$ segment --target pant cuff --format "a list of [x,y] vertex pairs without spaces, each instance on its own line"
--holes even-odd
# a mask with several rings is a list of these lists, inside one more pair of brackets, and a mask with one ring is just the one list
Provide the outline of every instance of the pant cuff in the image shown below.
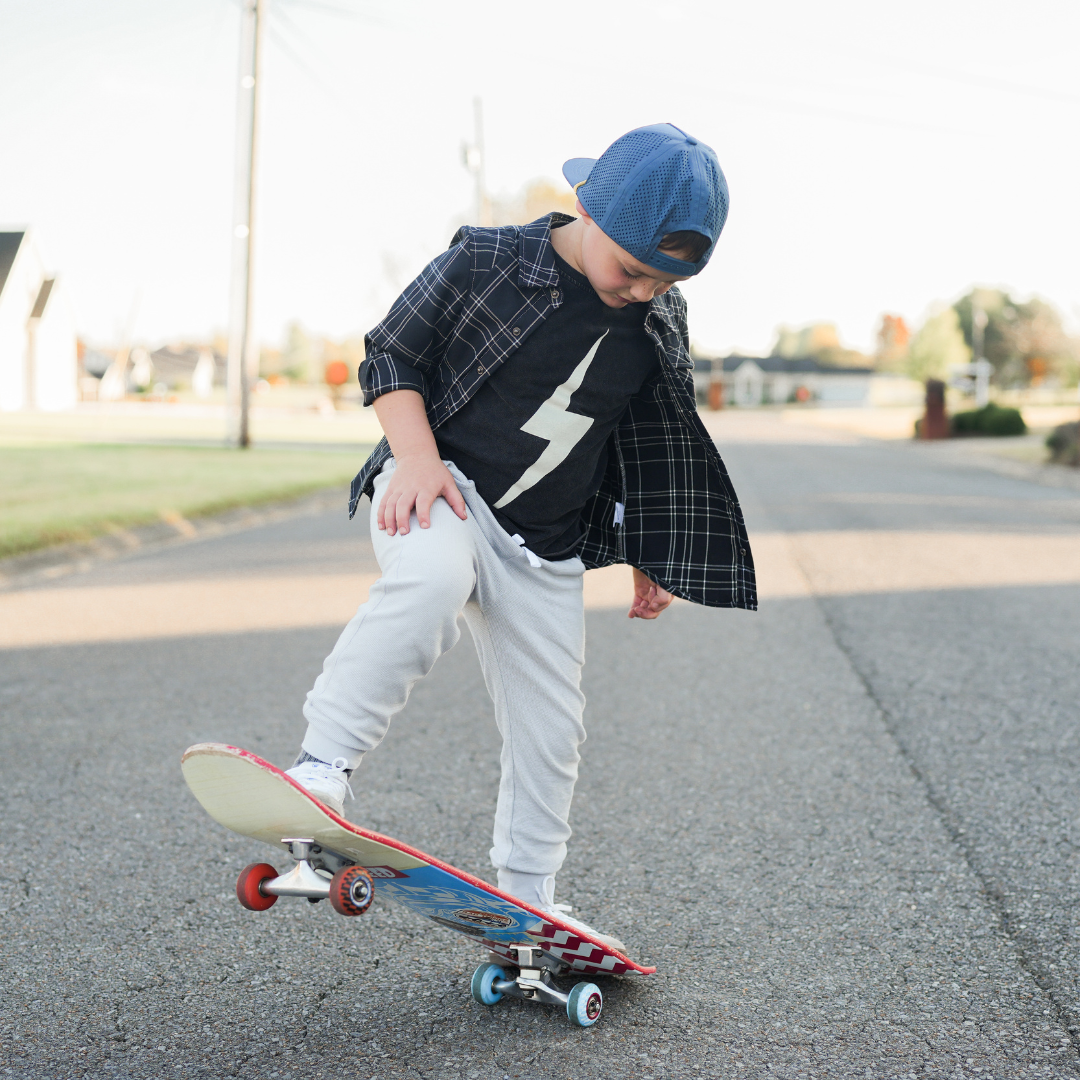
[[340,757],[346,760],[348,769],[352,770],[358,767],[365,753],[341,744],[326,736],[309,725],[308,729],[301,746],[305,752],[322,761],[329,763]]
[[508,857],[496,847],[491,848],[489,854],[492,865],[497,871],[541,876],[556,875],[564,863],[567,853],[566,844],[561,844],[553,848],[549,847],[531,852],[518,852],[512,857]]

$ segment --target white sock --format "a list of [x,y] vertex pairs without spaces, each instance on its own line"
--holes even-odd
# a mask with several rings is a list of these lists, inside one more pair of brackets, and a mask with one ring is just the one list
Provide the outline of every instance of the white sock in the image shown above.
[[521,873],[505,869],[498,869],[498,888],[503,891],[531,905],[543,908],[550,908],[554,902],[555,875],[550,875]]

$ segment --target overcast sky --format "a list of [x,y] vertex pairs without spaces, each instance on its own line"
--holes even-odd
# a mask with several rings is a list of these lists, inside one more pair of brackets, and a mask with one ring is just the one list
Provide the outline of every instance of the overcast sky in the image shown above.
[[[270,0],[270,31],[265,68],[257,269],[257,334],[276,343],[291,319],[333,337],[362,332],[383,314],[395,291],[448,243],[455,220],[472,206],[472,180],[461,164],[461,143],[471,137],[473,95],[485,101],[489,187],[509,195],[534,177],[558,178],[566,157],[598,155],[618,134],[639,125],[670,120],[716,148],[733,200],[727,226],[706,273],[686,286],[692,337],[708,350],[767,350],[778,324],[835,321],[846,344],[869,349],[883,310],[920,322],[934,301],[953,299],[974,283],[1005,286],[1052,300],[1074,328],[1080,320],[1080,64],[1080,5],[1059,0],[860,2],[765,0],[737,5],[716,0],[514,3],[503,0]],[[239,5],[231,0],[0,0],[0,225],[34,224],[50,266],[64,275],[80,331],[95,343],[114,341],[138,298],[136,337],[153,343],[207,335],[227,322]]]

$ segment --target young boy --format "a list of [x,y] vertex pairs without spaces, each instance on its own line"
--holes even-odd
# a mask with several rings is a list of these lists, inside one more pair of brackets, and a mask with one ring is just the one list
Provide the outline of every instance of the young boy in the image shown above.
[[635,568],[630,618],[654,619],[677,597],[712,606],[756,608],[753,566],[740,508],[718,453],[696,414],[683,298],[674,285],[704,269],[727,216],[728,188],[713,151],[670,124],[631,130],[596,159],[571,159],[562,169],[578,197],[576,219],[555,212],[524,227],[464,228],[394,303],[386,319],[367,335],[360,381],[386,435],[352,484],[350,514],[363,493],[371,497],[371,533],[382,576],[339,639],[306,701],[307,732],[291,776],[340,813],[350,774],[381,740],[415,684],[459,638],[458,617],[463,614],[477,647],[503,744],[492,857],[500,889],[545,910],[555,910],[554,884],[571,832],[568,821],[584,729],[580,680],[584,646],[582,578],[585,569],[624,561]]

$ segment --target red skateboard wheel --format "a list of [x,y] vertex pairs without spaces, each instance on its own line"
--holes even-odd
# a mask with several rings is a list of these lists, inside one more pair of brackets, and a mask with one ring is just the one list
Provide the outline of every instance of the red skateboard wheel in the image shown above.
[[350,866],[338,871],[334,876],[331,883],[329,897],[332,907],[340,914],[347,916],[356,916],[364,913],[370,906],[374,897],[374,882],[367,870],[359,866]]
[[264,894],[261,890],[262,883],[278,876],[276,868],[266,863],[249,864],[242,870],[237,880],[236,887],[237,898],[243,907],[253,911],[260,911],[268,909],[277,901],[278,897],[272,894]]

